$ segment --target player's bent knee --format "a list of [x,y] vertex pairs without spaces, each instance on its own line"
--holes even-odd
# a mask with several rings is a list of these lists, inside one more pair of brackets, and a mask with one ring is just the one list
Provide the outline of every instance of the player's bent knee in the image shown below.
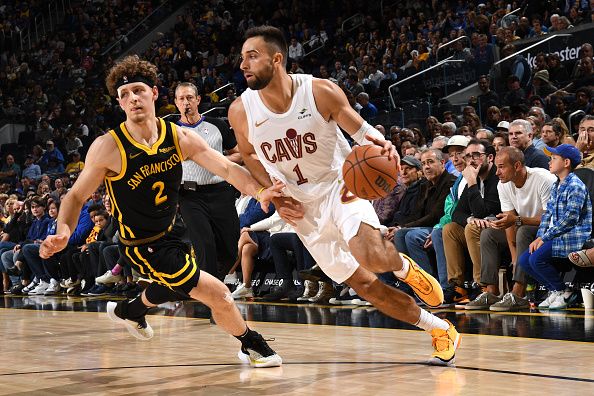
[[164,286],[155,283],[151,283],[147,288],[144,293],[144,297],[149,304],[157,305],[171,301],[177,301],[182,297],[178,293]]

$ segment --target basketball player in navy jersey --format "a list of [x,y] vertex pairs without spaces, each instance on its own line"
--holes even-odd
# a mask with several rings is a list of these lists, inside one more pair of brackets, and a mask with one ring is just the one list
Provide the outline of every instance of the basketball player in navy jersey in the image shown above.
[[280,196],[281,183],[265,189],[245,170],[208,146],[206,142],[196,134],[156,117],[154,103],[159,95],[156,85],[157,67],[133,55],[125,58],[112,67],[106,79],[109,92],[116,97],[126,116],[126,121],[93,142],[87,155],[84,169],[62,202],[56,234],[46,239],[40,249],[40,256],[46,258],[64,249],[75,226],[80,208],[91,193],[104,181],[112,201],[114,217],[119,219],[120,256],[152,282],[142,294],[134,299],[107,303],[107,312],[111,319],[126,326],[130,333],[139,339],[146,340],[153,336],[153,330],[144,318],[148,310],[159,304],[180,299],[180,295],[201,301],[211,309],[213,317],[219,326],[240,340],[242,345],[238,357],[256,367],[280,366],[283,361],[268,345],[261,335],[247,327],[224,284],[213,276],[199,269],[187,246],[172,230],[178,202],[178,193],[182,178],[182,161],[189,158],[211,172],[222,177],[242,191],[260,200],[265,211],[272,197]]
[[247,30],[241,54],[242,58],[241,67],[249,88],[229,108],[229,120],[235,132],[242,157],[253,176],[265,186],[273,186],[273,180],[279,180],[285,185],[284,192],[286,196],[272,198],[276,209],[283,218],[292,225],[308,250],[325,273],[338,283],[345,282],[378,309],[391,317],[413,324],[431,333],[433,339],[434,351],[429,362],[433,364],[453,365],[460,336],[452,324],[418,307],[411,297],[379,281],[375,274],[392,271],[398,278],[411,286],[421,300],[431,306],[441,305],[443,298],[443,292],[438,282],[409,258],[398,253],[394,245],[383,239],[378,218],[370,202],[356,198],[345,188],[341,176],[341,167],[350,149],[338,126],[348,132],[359,145],[375,144],[383,147],[383,152],[393,160],[400,161],[395,150],[382,134],[362,119],[351,107],[341,88],[329,81],[302,74],[289,75],[286,71],[287,45],[281,30],[268,25]]

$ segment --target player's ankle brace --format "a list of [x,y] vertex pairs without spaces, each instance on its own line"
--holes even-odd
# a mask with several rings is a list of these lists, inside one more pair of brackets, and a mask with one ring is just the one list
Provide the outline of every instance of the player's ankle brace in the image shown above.
[[125,301],[118,303],[115,309],[116,315],[124,319],[136,320],[136,321],[144,317],[148,311],[148,307],[146,307],[142,301],[142,297],[139,296],[131,300]]

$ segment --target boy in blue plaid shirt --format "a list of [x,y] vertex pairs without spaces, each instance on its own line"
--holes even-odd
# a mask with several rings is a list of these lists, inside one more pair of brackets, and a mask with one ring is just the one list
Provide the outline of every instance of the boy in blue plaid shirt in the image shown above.
[[536,240],[530,244],[529,249],[519,256],[518,263],[526,272],[549,290],[549,295],[538,307],[542,309],[565,309],[568,305],[568,301],[573,292],[565,290],[565,286],[558,271],[553,264],[554,259],[565,258],[570,252],[581,249],[582,245],[589,239],[592,229],[592,208],[588,191],[585,185],[573,172],[574,168],[581,163],[581,155],[578,149],[568,144],[563,144],[555,148],[547,147],[545,151],[552,157],[549,167],[552,174],[556,175],[558,179],[552,187],[546,211],[542,216]]

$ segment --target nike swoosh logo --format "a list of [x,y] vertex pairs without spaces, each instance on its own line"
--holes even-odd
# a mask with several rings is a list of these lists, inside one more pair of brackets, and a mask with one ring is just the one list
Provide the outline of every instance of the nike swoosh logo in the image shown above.
[[134,154],[130,153],[129,155],[129,159],[133,159],[142,154],[144,152],[140,151],[142,152],[138,152]]
[[269,120],[268,118],[260,122],[255,122],[255,127],[259,127],[260,126]]

